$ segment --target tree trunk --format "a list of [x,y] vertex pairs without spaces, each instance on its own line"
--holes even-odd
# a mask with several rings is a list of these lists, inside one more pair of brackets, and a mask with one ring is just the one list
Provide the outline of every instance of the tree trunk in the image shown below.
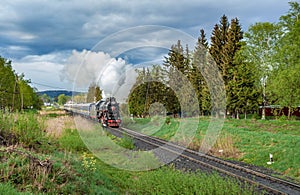
[[220,116],[219,111],[216,111],[216,118],[220,118]]

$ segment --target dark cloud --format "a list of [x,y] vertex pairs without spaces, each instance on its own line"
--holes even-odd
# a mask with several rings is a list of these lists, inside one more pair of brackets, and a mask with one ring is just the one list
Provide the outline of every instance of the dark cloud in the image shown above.
[[[215,24],[219,22],[220,17],[224,14],[230,19],[235,17],[239,18],[244,32],[252,24],[259,21],[276,22],[279,17],[287,12],[289,8],[288,0],[266,0],[262,1],[254,0],[250,1],[242,0],[185,0],[181,1],[167,0],[162,1],[146,0],[132,0],[128,1],[116,0],[69,0],[58,0],[54,1],[40,0],[30,0],[26,1],[18,0],[3,0],[0,6],[0,55],[10,59],[14,59],[20,64],[25,63],[26,56],[37,56],[36,58],[42,59],[49,54],[53,54],[58,55],[58,59],[64,58],[68,59],[67,52],[73,50],[81,51],[84,49],[91,49],[101,40],[119,31],[132,27],[143,25],[160,25],[175,28],[187,33],[196,38],[199,34],[199,30],[204,28],[208,39]],[[139,61],[143,59],[143,55],[148,52],[138,52],[135,54],[132,52],[128,52],[122,55],[130,60],[136,55],[135,60]],[[131,42],[136,38],[129,35],[125,41]],[[53,66],[62,62],[50,61]],[[21,71],[26,72],[25,64]],[[26,67],[30,62],[26,60]],[[160,55],[154,52],[155,55]],[[49,60],[44,63],[49,63]]]
[[200,28],[205,28],[208,36],[214,24],[218,22],[220,17],[224,14],[231,18],[236,17],[241,18],[241,23],[245,29],[250,24],[257,21],[276,21],[280,15],[288,10],[288,5],[287,1],[247,1],[237,0],[221,1],[195,0],[174,2],[170,0],[160,1],[143,1],[135,0],[126,2],[122,1],[83,1],[79,0],[71,1],[18,1],[10,0],[1,5],[0,26],[1,29],[0,40],[6,39],[0,44],[11,45],[16,45],[22,47],[30,47],[30,51],[36,54],[47,53],[57,50],[89,48],[98,41],[110,34],[128,27],[147,24],[163,25],[168,26],[182,30],[197,36]]

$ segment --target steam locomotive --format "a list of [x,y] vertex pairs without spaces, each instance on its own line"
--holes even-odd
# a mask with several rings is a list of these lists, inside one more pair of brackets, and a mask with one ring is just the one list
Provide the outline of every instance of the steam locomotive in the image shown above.
[[64,105],[64,110],[77,114],[79,114],[87,118],[94,119],[92,120],[96,120],[101,123],[102,123],[103,126],[115,127],[119,127],[122,121],[120,115],[119,104],[114,97],[111,97],[104,100],[101,100],[95,103],[89,103],[79,104],[69,103]]

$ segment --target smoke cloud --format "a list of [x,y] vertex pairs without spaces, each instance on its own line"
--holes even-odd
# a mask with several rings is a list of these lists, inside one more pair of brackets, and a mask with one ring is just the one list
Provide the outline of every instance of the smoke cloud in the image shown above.
[[87,91],[88,87],[91,83],[95,83],[99,85],[102,90],[104,90],[105,94],[113,94],[114,90],[116,90],[125,83],[128,78],[128,74],[132,75],[133,71],[134,72],[131,64],[127,64],[126,61],[121,58],[116,59],[112,57],[108,54],[103,52],[97,52],[85,50],[81,51],[73,50],[71,55],[68,59],[61,72],[60,76],[61,80],[66,80],[73,83],[73,90],[80,91]]

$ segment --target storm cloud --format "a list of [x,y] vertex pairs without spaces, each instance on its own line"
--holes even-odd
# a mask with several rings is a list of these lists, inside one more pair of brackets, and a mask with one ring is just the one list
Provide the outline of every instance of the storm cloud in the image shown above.
[[[3,0],[0,6],[0,55],[19,63],[15,67],[17,72],[23,71],[29,78],[31,65],[28,57],[33,56],[40,59],[48,55],[65,55],[64,60],[68,59],[74,50],[78,51],[91,50],[102,39],[124,29],[144,25],[158,25],[165,26],[181,30],[196,38],[199,34],[199,30],[203,28],[209,38],[214,25],[219,22],[220,17],[224,14],[228,16],[229,19],[238,17],[244,31],[246,31],[249,25],[259,22],[276,22],[280,16],[286,13],[289,9],[288,0],[269,0],[263,1],[229,0],[225,1],[217,0],[189,0],[177,1],[169,0],[159,1],[147,0],[143,1],[137,0],[128,1],[112,0],[101,0],[97,1],[89,0],[84,1],[80,0],[74,0],[68,1],[62,0],[58,1],[35,0],[24,1],[19,0]],[[55,69],[50,71],[48,66],[49,76],[44,78],[44,82],[50,82],[52,72],[62,68],[60,61],[46,59],[43,63],[48,63],[59,64]],[[38,77],[32,77],[32,81],[42,82]],[[56,80],[57,85],[60,85],[60,81]],[[22,63],[22,69],[18,69]]]

